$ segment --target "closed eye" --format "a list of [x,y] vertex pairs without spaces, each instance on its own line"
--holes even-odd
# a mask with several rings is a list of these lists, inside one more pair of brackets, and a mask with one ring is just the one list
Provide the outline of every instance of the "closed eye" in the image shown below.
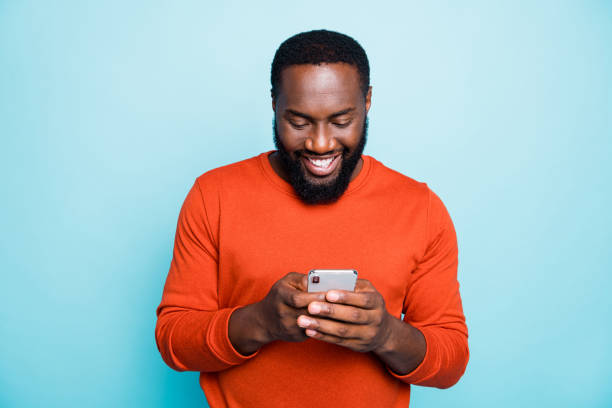
[[342,122],[333,122],[333,125],[339,128],[345,128],[349,126],[352,122],[352,120],[348,120],[350,121]]
[[304,128],[309,124],[307,123],[297,123],[290,120],[288,121],[292,127],[299,130]]

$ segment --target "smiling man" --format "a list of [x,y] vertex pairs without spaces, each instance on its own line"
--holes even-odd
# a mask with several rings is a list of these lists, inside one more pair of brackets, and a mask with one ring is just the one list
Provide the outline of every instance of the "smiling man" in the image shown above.
[[[366,143],[368,114],[372,96],[367,55],[360,45],[349,36],[324,30],[301,33],[283,42],[275,54],[271,74],[275,151],[210,171],[197,178],[179,214],[173,259],[157,314],[156,340],[162,356],[170,368],[200,372],[200,383],[211,407],[308,407],[317,406],[362,407],[406,407],[410,398],[410,384],[447,388],[456,383],[464,372],[468,359],[467,333],[457,278],[457,244],[452,222],[441,200],[423,183],[419,183],[384,166],[373,158],[362,154]],[[354,291],[307,292],[307,272],[312,269],[354,269],[360,273]]]

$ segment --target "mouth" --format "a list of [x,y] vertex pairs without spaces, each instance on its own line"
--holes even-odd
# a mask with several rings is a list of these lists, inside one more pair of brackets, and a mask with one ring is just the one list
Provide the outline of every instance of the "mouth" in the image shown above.
[[337,153],[333,155],[321,156],[309,156],[305,155],[301,156],[301,160],[308,171],[313,175],[319,177],[324,177],[328,176],[334,172],[339,165],[341,161],[342,157],[342,153]]

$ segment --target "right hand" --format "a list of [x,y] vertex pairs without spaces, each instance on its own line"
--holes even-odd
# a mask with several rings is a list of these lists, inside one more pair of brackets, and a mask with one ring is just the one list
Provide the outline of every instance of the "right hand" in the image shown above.
[[302,341],[308,338],[305,334],[305,330],[297,325],[298,316],[308,314],[307,308],[309,304],[314,301],[325,301],[325,293],[307,293],[307,275],[294,272],[290,272],[274,284],[264,299],[258,302],[259,316],[260,324],[266,333],[268,341],[280,340],[294,342]]

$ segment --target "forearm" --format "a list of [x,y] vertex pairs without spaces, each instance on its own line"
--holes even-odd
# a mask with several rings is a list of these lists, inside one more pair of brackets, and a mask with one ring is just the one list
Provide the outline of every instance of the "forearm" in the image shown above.
[[425,356],[427,347],[425,339],[422,333],[417,328],[390,315],[388,317],[388,335],[384,343],[378,348],[373,351],[390,369],[398,375],[406,375],[415,369],[423,360]]

